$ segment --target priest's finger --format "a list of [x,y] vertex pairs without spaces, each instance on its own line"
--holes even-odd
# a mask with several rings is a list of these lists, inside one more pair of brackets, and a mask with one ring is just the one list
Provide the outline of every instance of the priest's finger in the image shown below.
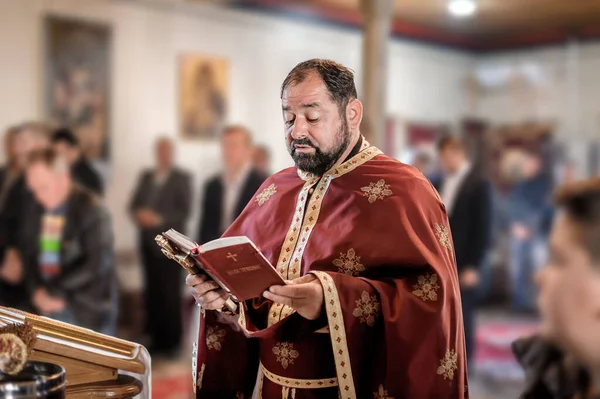
[[272,293],[280,296],[294,298],[302,298],[306,297],[307,291],[308,288],[306,284],[300,284],[296,285],[272,286],[268,289]]
[[222,297],[226,297],[227,293],[224,290],[221,289],[217,290],[212,290],[208,292],[207,292],[203,295],[202,296],[203,299],[205,304],[207,304],[217,299]]
[[207,276],[203,274],[193,275],[189,274],[186,278],[186,285],[193,287],[197,285],[202,283],[207,280]]
[[290,285],[295,285],[308,283],[314,281],[316,278],[316,276],[312,274],[307,274],[299,278],[287,281],[285,282]]
[[202,296],[211,291],[219,289],[219,285],[214,281],[213,280],[209,280],[209,281],[204,282],[195,286],[191,289],[193,294],[197,296]]
[[290,297],[278,295],[268,291],[264,291],[263,296],[267,299],[273,301],[273,302],[289,306],[293,308],[296,301],[295,299]]
[[[224,305],[229,296],[230,295],[223,290],[217,291],[210,291],[211,296],[204,295],[205,301],[203,307],[208,310],[215,310],[223,308]],[[215,298],[211,300],[208,298],[214,298]],[[217,294],[215,295],[212,294]]]

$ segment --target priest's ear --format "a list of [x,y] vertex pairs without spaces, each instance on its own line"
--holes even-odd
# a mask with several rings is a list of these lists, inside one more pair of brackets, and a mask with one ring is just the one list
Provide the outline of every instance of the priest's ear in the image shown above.
[[363,115],[363,105],[358,99],[354,98],[349,101],[346,110],[346,118],[350,131],[355,131],[359,129]]

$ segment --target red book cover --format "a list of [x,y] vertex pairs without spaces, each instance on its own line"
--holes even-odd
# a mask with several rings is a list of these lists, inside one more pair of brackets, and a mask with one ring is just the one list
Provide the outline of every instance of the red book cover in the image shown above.
[[220,238],[200,246],[187,237],[172,229],[162,234],[187,255],[195,259],[200,267],[223,288],[233,294],[238,301],[244,301],[249,299],[261,297],[263,292],[273,285],[284,285],[285,283],[282,277],[258,249],[254,243],[246,236]]

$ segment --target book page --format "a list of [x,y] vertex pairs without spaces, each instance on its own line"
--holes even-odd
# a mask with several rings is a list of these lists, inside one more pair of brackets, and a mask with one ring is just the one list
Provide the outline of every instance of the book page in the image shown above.
[[200,247],[200,252],[203,253],[213,250],[247,243],[253,244],[249,238],[245,236],[236,236],[234,237],[226,237],[214,240],[209,242],[205,244]]

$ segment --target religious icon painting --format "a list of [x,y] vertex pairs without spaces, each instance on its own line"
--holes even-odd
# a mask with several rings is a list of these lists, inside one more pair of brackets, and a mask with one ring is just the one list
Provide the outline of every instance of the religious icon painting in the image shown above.
[[213,140],[218,138],[221,131],[225,124],[227,115],[227,97],[229,81],[229,61],[223,58],[194,54],[189,54],[180,56],[179,63],[179,124],[180,136],[185,139],[200,140]]
[[112,33],[110,26],[99,23],[50,15],[44,19],[45,55],[45,114],[54,127],[68,127],[76,134],[86,157],[103,173],[106,169],[110,154],[110,76]]

